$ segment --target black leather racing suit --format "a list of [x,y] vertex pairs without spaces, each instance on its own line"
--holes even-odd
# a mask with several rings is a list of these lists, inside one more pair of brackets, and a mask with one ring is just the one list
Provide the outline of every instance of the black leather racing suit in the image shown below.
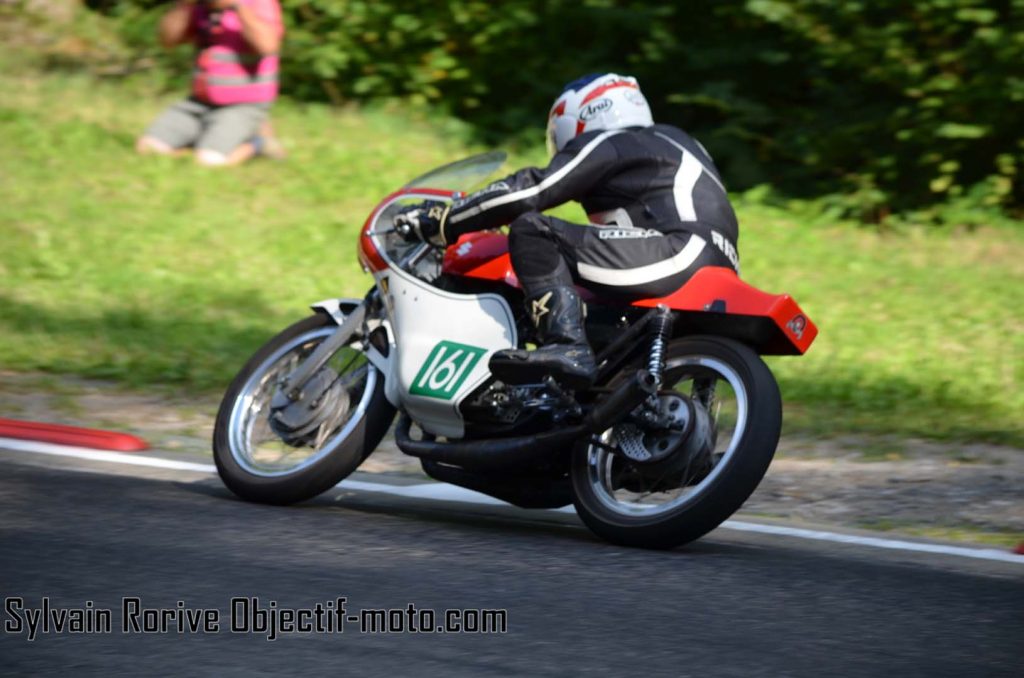
[[[724,266],[738,270],[738,224],[714,163],[702,146],[685,132],[666,124],[651,127],[589,132],[571,140],[546,168],[526,168],[454,203],[443,225],[443,238],[450,244],[464,233],[510,224],[510,254],[514,268],[528,296],[534,290],[575,282],[596,292],[622,297],[663,296],[679,288],[699,267]],[[574,224],[539,212],[572,200],[580,202],[593,224]]]

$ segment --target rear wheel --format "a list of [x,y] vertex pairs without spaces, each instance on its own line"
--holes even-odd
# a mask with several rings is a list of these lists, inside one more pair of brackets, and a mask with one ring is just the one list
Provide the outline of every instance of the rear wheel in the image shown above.
[[600,434],[600,442],[584,441],[573,452],[571,473],[575,507],[582,520],[598,535],[616,544],[654,548],[669,548],[697,539],[722,523],[750,496],[766,472],[778,442],[782,419],[781,400],[776,380],[759,356],[744,344],[718,337],[696,337],[672,341],[667,350],[663,385],[658,395],[661,423],[654,425],[628,420]]
[[261,347],[237,375],[224,396],[216,420],[213,441],[214,458],[221,478],[230,489],[245,500],[284,505],[308,499],[331,487],[352,472],[373,451],[390,426],[395,411],[384,396],[384,376],[366,359],[356,338],[332,357],[326,366],[309,380],[303,402],[282,412],[271,411],[271,401],[283,379],[325,339],[338,329],[333,320],[325,315],[317,315],[293,324]]

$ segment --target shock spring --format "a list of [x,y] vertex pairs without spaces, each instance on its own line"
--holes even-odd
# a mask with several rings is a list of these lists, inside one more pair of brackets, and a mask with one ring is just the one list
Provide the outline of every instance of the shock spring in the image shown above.
[[652,321],[652,334],[653,334],[648,363],[648,370],[655,378],[657,385],[661,386],[663,373],[665,366],[665,352],[667,343],[671,335],[673,320],[671,312],[667,306],[659,305],[657,314]]

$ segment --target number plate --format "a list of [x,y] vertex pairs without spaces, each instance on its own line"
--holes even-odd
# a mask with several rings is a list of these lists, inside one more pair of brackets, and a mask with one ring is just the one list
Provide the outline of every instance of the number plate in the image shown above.
[[482,355],[486,352],[486,349],[448,341],[441,341],[434,347],[416,376],[410,389],[410,394],[446,400],[450,400],[456,393]]

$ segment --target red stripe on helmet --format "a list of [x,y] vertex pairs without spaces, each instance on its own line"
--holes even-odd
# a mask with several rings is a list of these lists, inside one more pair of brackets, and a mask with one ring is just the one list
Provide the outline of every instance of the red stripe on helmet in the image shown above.
[[581,103],[581,105],[586,103],[596,98],[605,92],[611,89],[621,87],[627,87],[635,89],[639,89],[638,85],[632,82],[624,80],[618,80],[601,86],[591,92],[585,97]]
[[552,110],[549,117],[553,117],[562,115],[565,113],[566,105],[566,101],[562,99]]
[[576,136],[580,135],[583,132],[586,125],[586,122],[582,120],[577,121]]

